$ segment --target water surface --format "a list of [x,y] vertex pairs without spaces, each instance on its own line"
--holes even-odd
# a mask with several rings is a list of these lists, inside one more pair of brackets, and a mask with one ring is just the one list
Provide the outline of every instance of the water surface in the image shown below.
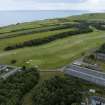
[[19,23],[32,21],[46,19],[57,18],[61,17],[65,17],[73,15],[77,15],[82,14],[87,12],[85,11],[63,11],[59,10],[61,11],[0,11],[0,26],[3,26],[13,24]]

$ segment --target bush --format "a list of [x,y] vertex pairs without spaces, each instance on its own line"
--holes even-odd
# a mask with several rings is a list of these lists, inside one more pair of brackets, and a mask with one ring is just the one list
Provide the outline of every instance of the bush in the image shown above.
[[96,58],[94,54],[91,54],[91,56],[90,54],[88,58],[92,60],[95,60]]
[[11,60],[11,64],[14,64],[18,61],[15,60]]
[[22,69],[25,70],[26,70],[26,66],[22,66]]
[[102,44],[100,48],[95,52],[97,53],[105,53],[105,43],[103,44]]

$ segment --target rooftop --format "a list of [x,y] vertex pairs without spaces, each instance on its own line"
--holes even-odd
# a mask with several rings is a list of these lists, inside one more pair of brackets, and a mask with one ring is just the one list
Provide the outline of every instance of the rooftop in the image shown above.
[[105,98],[96,96],[93,96],[90,98],[96,101],[99,101],[105,103]]

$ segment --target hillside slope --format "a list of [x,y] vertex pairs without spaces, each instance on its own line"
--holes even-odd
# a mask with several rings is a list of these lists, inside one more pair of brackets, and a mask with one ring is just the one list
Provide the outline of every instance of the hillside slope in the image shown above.
[[74,20],[97,20],[95,21],[101,20],[99,21],[105,20],[105,13],[88,13],[90,14],[86,14],[74,16],[69,17],[67,18],[73,21]]

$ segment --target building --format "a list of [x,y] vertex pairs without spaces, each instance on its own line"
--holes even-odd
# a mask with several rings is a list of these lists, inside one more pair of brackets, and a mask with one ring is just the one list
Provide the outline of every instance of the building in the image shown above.
[[1,65],[0,63],[0,79],[6,79],[10,76],[16,74],[18,72],[20,72],[21,68],[22,67],[18,67],[7,65]]
[[105,54],[103,53],[96,53],[96,57],[97,59],[105,61]]
[[90,105],[105,105],[105,99],[101,97],[96,96],[92,96],[90,99]]

